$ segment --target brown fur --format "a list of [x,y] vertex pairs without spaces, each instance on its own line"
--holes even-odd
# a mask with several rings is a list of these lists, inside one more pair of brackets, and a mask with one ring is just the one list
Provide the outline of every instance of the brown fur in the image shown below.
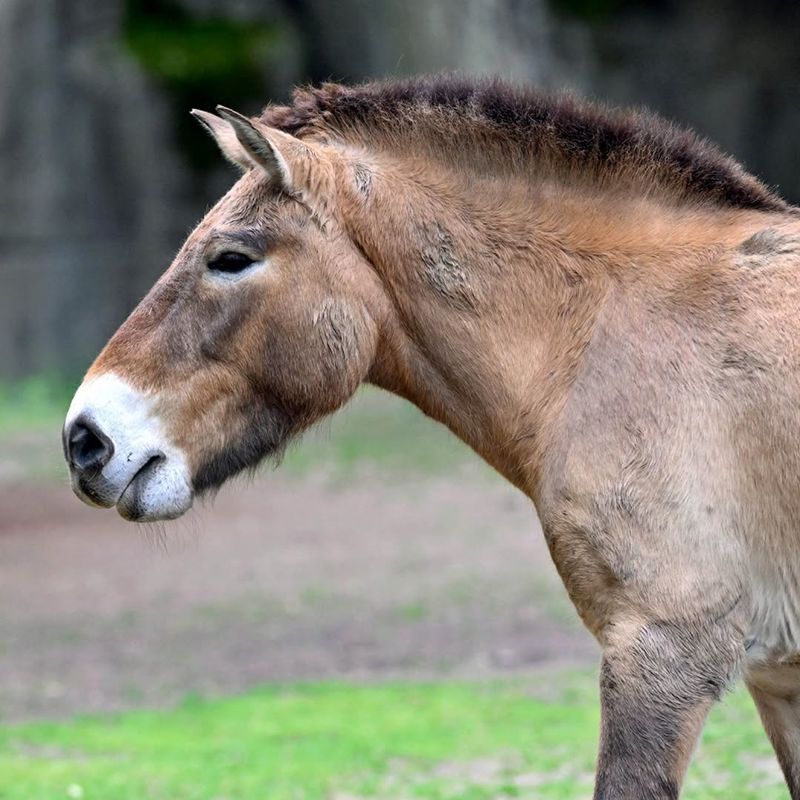
[[[566,99],[550,100],[495,83],[478,84],[446,78],[349,88],[332,86],[299,92],[292,107],[270,109],[233,143],[229,135],[220,143],[234,162],[254,165],[190,236],[173,265],[101,354],[91,374],[111,370],[155,393],[173,439],[187,454],[199,492],[281,448],[286,439],[342,405],[365,380],[401,395],[453,430],[535,502],[557,567],[578,611],[603,648],[603,718],[596,798],[675,798],[708,708],[743,670],[749,677],[795,798],[800,798],[800,748],[794,700],[800,688],[800,669],[785,665],[800,648],[800,501],[796,489],[800,475],[800,216],[732,161],[690,135],[646,115],[604,111]],[[246,278],[227,283],[209,274],[207,263],[222,249],[236,249],[269,263]],[[275,172],[273,147],[287,163],[286,173]],[[286,148],[287,133],[304,139]],[[773,682],[781,663],[782,690]]]
[[785,210],[785,203],[730,159],[689,131],[670,124],[646,111],[624,112],[582,102],[570,95],[550,96],[495,80],[477,81],[455,75],[438,75],[401,81],[379,82],[353,87],[332,84],[296,90],[291,106],[268,106],[260,117],[264,123],[301,137],[319,135],[392,150],[434,150],[463,165],[468,159],[473,167],[476,155],[495,171],[504,160],[512,171],[532,164],[571,171],[603,181],[625,177],[646,182],[650,190],[656,182],[683,200],[706,201],[737,208]]

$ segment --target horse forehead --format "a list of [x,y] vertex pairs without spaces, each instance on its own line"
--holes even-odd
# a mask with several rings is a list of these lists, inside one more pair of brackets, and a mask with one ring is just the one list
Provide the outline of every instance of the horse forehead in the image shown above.
[[201,227],[237,224],[252,225],[267,216],[276,216],[279,199],[279,194],[270,185],[269,181],[254,169],[243,175],[219,201],[215,204],[202,221]]

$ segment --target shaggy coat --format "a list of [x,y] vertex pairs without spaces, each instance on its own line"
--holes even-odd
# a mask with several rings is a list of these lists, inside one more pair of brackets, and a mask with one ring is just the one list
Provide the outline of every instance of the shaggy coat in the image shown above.
[[[625,113],[494,83],[438,77],[351,87],[332,85],[299,90],[290,106],[271,106],[253,120],[224,108],[196,114],[243,176],[191,234],[173,264],[92,365],[64,433],[77,493],[137,520],[177,515],[199,494],[282,448],[288,439],[346,402],[364,381],[401,395],[444,424],[531,498],[539,513],[552,556],[579,614],[602,648],[602,725],[595,797],[607,800],[676,799],[693,748],[712,703],[741,675],[749,684],[795,800],[800,800],[800,394],[800,214],[713,146],[647,113]],[[160,450],[116,485],[109,471],[130,427],[111,399],[117,385],[146,405]]]

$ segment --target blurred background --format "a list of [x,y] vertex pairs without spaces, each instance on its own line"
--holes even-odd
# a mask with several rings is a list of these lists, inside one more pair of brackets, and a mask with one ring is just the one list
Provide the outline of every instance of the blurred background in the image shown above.
[[[794,0],[181,0],[0,0],[0,487],[0,721],[8,722],[141,707],[168,707],[195,693],[204,697],[242,692],[267,681],[346,679],[362,686],[388,680],[479,680],[526,676],[525,695],[552,698],[565,669],[577,670],[580,686],[593,684],[597,651],[575,617],[552,567],[530,502],[497,478],[450,435],[401,402],[367,389],[345,412],[290,453],[281,471],[230,487],[178,524],[141,531],[80,505],[69,490],[61,463],[59,427],[71,393],[94,355],[167,265],[192,226],[235,177],[187,111],[223,104],[254,114],[268,101],[285,102],[296,83],[346,81],[445,70],[507,78],[553,91],[567,89],[616,104],[647,106],[710,137],[793,203],[800,200],[800,5]],[[0,728],[0,755],[18,768],[16,789],[0,781],[1,797],[82,797],[81,759],[31,744],[40,729],[34,727],[13,747]],[[538,778],[514,783],[515,796],[552,796],[545,787],[564,784],[567,797],[590,780],[596,701],[580,693],[568,696],[590,716],[573,772],[557,773],[536,765]],[[760,776],[759,798],[782,796],[774,763],[750,715],[751,750],[764,755],[747,773]],[[484,783],[489,796],[519,765],[514,760],[433,780]],[[734,797],[720,773],[738,786],[740,762],[723,754],[702,797]],[[177,783],[163,797],[213,797],[214,793],[184,793]],[[325,789],[289,797],[340,797]],[[80,725],[63,734],[74,746]],[[219,796],[250,797],[242,788]]]
[[526,0],[106,0],[2,0],[0,11],[0,256],[5,281],[0,300],[0,374],[8,379],[42,371],[80,371],[170,260],[186,232],[231,181],[232,175],[187,112],[192,107],[211,109],[219,102],[254,114],[268,101],[285,101],[295,83],[333,79],[347,81],[448,69],[474,74],[495,74],[549,89],[571,89],[615,103],[648,106],[711,137],[789,199],[800,201],[800,6],[793,0]]

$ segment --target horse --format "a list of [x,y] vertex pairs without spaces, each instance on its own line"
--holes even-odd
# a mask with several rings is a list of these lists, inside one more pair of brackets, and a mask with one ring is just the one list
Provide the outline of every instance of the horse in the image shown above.
[[256,118],[219,106],[216,113],[192,111],[242,176],[188,237],[175,260],[99,354],[72,400],[62,434],[72,485],[79,499],[137,521],[174,519],[188,510],[194,499],[283,449],[288,441],[345,403],[367,382],[404,398],[449,429],[530,498],[540,518],[550,552],[577,612],[600,645],[601,729],[594,798],[665,800],[678,797],[690,756],[711,706],[741,677],[750,689],[794,799],[800,799],[800,385],[800,212],[713,145],[645,111],[624,111],[489,80],[436,76],[348,86],[329,84],[297,90],[288,105],[270,105]]

